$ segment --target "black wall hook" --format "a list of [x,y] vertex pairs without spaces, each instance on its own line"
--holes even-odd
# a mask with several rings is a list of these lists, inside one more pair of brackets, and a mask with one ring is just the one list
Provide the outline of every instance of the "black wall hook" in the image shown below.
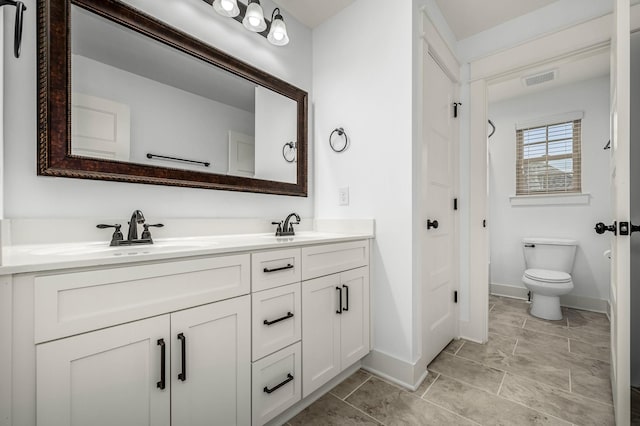
[[23,29],[23,13],[27,8],[22,1],[10,0],[0,0],[0,7],[8,5],[16,7],[15,21],[14,40],[14,55],[17,59],[20,57],[21,45]]

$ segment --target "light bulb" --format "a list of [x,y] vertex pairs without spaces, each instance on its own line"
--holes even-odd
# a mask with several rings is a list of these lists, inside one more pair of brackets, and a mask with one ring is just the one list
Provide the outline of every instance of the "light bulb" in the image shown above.
[[252,16],[248,18],[249,22],[251,26],[256,27],[260,24],[260,19],[254,16]]
[[213,5],[214,10],[219,14],[226,17],[235,17],[241,13],[237,4],[237,0],[214,0]]

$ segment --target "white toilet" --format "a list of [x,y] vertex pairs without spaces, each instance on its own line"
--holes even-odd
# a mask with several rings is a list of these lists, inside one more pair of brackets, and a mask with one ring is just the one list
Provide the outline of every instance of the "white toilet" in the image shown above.
[[576,240],[544,238],[523,238],[523,246],[526,268],[522,278],[524,284],[531,291],[532,301],[530,312],[533,316],[549,320],[559,320],[563,318],[560,306],[560,296],[569,293],[574,287],[570,273],[572,272],[577,244]]

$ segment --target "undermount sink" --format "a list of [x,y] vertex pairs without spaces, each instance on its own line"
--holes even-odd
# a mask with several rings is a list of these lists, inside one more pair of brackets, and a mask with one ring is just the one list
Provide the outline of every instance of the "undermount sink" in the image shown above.
[[219,244],[214,241],[197,241],[186,239],[188,240],[169,240],[159,241],[153,244],[129,246],[110,246],[105,243],[91,243],[80,245],[61,245],[50,247],[33,249],[29,252],[34,255],[49,256],[73,256],[96,255],[101,254],[117,256],[125,256],[175,251],[205,249]]

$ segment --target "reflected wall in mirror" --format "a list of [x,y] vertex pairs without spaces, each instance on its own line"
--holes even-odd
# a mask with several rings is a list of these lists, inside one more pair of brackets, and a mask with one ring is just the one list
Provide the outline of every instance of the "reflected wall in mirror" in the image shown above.
[[[48,7],[40,7],[40,141],[39,174],[49,175],[307,196],[307,93],[231,57],[118,1],[48,0]],[[284,146],[296,146],[295,161],[283,156]]]

